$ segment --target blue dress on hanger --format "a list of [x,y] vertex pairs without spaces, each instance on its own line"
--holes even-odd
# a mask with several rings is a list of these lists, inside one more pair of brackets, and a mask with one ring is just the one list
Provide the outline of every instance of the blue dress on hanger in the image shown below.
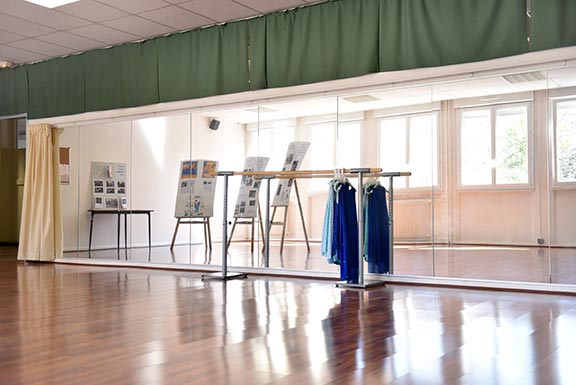
[[357,283],[358,281],[359,264],[358,237],[358,225],[356,211],[355,190],[353,186],[346,182],[341,184],[341,188],[335,194],[334,216],[333,221],[334,227],[333,242],[333,255],[336,255],[340,263],[340,280]]
[[334,212],[335,200],[334,181],[329,182],[329,188],[328,199],[326,205],[325,214],[323,224],[321,248],[321,252],[323,256],[327,259],[328,263],[335,264],[339,264],[337,256],[333,254],[333,245],[334,223]]
[[372,186],[367,186],[365,189],[364,199],[365,205],[365,229],[364,234],[365,238],[364,247],[364,255],[368,263],[368,272],[382,274],[389,273],[390,269],[389,258],[389,219],[387,207],[386,192],[385,188],[379,184]]

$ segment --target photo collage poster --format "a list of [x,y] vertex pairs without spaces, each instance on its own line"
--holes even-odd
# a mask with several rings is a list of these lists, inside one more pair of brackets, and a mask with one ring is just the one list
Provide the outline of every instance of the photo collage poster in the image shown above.
[[[244,175],[242,178],[234,213],[234,218],[255,218],[258,214],[258,205],[259,189],[262,181],[253,177]],[[252,171],[265,171],[269,158],[267,157],[248,157],[245,162],[243,171],[247,172]]]
[[92,205],[93,209],[111,210],[128,209],[127,189],[126,178],[126,163],[98,162],[91,162],[91,173]]
[[[282,171],[295,171],[299,169],[310,145],[310,142],[296,141],[289,144],[286,157]],[[291,189],[293,183],[293,179],[280,179],[273,199],[272,206],[275,207],[283,207],[288,206],[290,197]]]
[[179,218],[202,217],[213,217],[213,211],[216,181],[216,173],[218,169],[218,162],[210,160],[185,160],[181,162],[174,217]]

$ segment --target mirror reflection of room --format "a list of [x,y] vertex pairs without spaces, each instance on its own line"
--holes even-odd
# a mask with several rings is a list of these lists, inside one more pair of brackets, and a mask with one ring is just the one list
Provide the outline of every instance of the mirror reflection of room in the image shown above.
[[[412,175],[394,179],[394,274],[518,281],[576,283],[576,268],[568,261],[576,243],[573,232],[576,173],[574,166],[576,99],[574,68],[506,74],[476,79],[390,89],[369,88],[346,96],[311,98],[213,110],[103,124],[67,127],[60,141],[71,148],[71,159],[79,164],[71,169],[74,183],[63,187],[63,199],[77,201],[79,205],[65,207],[66,249],[70,255],[87,258],[90,196],[89,168],[92,161],[126,163],[126,208],[153,210],[151,228],[151,253],[147,249],[146,221],[136,216],[129,216],[126,229],[128,247],[124,257],[130,260],[199,265],[221,265],[223,256],[219,244],[222,240],[223,183],[216,177],[211,215],[202,221],[203,226],[179,227],[174,212],[178,193],[181,162],[202,159],[218,161],[218,171],[280,171],[284,169],[290,144],[298,141],[310,144],[297,167],[301,170],[333,170],[339,168],[378,167],[385,171],[408,171]],[[330,177],[294,179],[298,187],[289,189],[285,205],[271,205],[270,214],[275,211],[270,230],[270,268],[316,272],[337,272],[339,267],[326,262],[321,253],[322,227]],[[263,268],[266,181],[247,177],[231,177],[227,200],[229,245],[228,256],[231,266]],[[115,218],[100,218],[93,235],[92,258],[118,258],[113,251],[116,245]],[[254,203],[246,224],[241,218],[241,195],[246,193],[245,206]],[[267,159],[266,164],[248,168],[247,159]],[[271,203],[279,187],[280,179],[271,180]],[[388,180],[382,177],[381,184],[389,190]],[[190,191],[188,201],[199,200]],[[107,132],[116,138],[111,144]],[[243,192],[248,179],[251,188]]]

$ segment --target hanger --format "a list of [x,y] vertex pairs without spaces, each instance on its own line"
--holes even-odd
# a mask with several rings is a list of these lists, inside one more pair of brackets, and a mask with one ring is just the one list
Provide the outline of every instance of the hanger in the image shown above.
[[366,194],[371,194],[376,187],[381,185],[379,181],[378,176],[371,174],[364,183],[364,189]]
[[344,184],[349,184],[348,180],[344,174],[344,169],[340,168],[336,168],[334,171],[333,186],[335,191],[338,192]]

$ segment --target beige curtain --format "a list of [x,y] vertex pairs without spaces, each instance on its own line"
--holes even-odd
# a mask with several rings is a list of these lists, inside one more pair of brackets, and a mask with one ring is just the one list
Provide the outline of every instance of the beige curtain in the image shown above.
[[61,215],[59,174],[59,136],[63,129],[52,127],[48,124],[43,123],[29,126],[22,212],[19,244],[18,259],[33,261],[52,261],[57,257],[61,257],[63,248],[62,220]]

